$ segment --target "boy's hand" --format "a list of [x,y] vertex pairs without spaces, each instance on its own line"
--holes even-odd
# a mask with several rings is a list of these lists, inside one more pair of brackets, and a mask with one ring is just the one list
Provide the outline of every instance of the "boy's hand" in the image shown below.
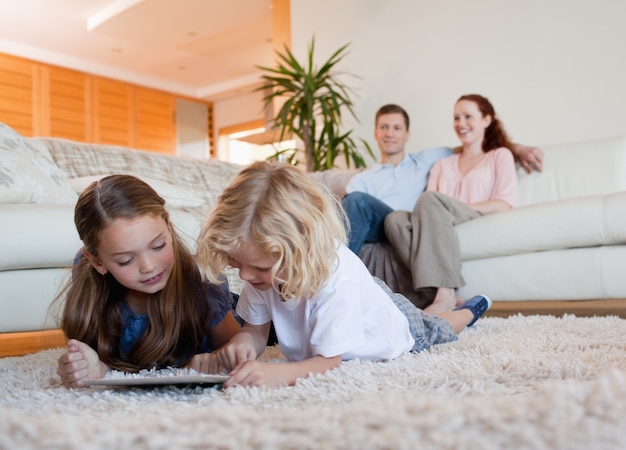
[[214,374],[218,374],[225,370],[219,363],[217,356],[215,352],[212,353],[206,353],[198,354],[194,355],[191,360],[185,367],[196,371],[201,373]]
[[262,386],[275,387],[295,384],[297,379],[306,377],[310,374],[315,373],[323,373],[340,365],[342,358],[341,354],[336,356],[327,358],[320,356],[316,356],[297,362],[280,363],[264,362],[256,360],[252,360],[246,361],[236,366],[229,374],[232,377],[222,385],[226,388],[237,385],[252,386]]
[[261,386],[274,387],[290,385],[294,382],[288,369],[289,364],[273,363],[265,362],[254,360],[250,360],[244,362],[233,369],[229,374],[232,377],[222,385],[226,388],[237,385],[248,386]]
[[226,344],[221,348],[215,352],[219,366],[229,370],[246,361],[253,360],[258,356],[255,347],[254,339],[248,332],[239,332]]

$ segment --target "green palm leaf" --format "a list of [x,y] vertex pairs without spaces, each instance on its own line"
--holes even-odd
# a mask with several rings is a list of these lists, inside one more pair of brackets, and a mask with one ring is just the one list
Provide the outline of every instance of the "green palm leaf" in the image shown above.
[[[336,158],[343,155],[346,166],[365,167],[365,160],[351,135],[352,131],[341,132],[342,114],[346,112],[357,120],[350,95],[352,91],[349,87],[340,81],[340,77],[348,74],[337,72],[336,68],[347,54],[349,44],[345,44],[333,53],[318,69],[315,65],[314,60],[315,41],[313,37],[307,51],[306,64],[301,64],[286,45],[283,52],[277,52],[277,67],[256,66],[263,71],[261,86],[254,91],[264,91],[263,101],[266,108],[279,98],[284,101],[274,118],[275,127],[279,129],[281,141],[287,136],[294,136],[302,141],[304,148],[304,157],[308,171],[330,169],[335,167]],[[296,164],[300,162],[297,154],[294,150],[286,159],[290,162]],[[374,158],[373,153],[367,142],[361,139],[367,154]],[[271,158],[287,155],[287,149],[276,152]]]

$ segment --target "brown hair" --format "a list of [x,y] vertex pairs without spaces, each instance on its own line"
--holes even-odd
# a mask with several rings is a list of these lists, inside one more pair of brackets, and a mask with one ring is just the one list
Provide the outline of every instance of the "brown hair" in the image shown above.
[[410,123],[409,116],[405,109],[398,105],[394,104],[387,104],[381,107],[380,107],[376,114],[375,119],[375,124],[377,124],[380,116],[390,114],[401,114],[404,118],[406,129],[408,132]]
[[505,147],[512,151],[513,145],[505,130],[503,125],[497,116],[494,108],[490,101],[485,97],[478,94],[468,94],[460,97],[456,103],[457,103],[463,100],[475,102],[483,116],[490,116],[492,120],[490,125],[486,128],[482,148],[485,152],[496,149],[501,147]]
[[126,289],[109,273],[103,276],[94,269],[86,258],[81,258],[73,267],[71,278],[57,297],[55,304],[65,300],[61,311],[60,326],[68,339],[77,339],[88,344],[98,353],[100,360],[112,368],[132,372],[147,368],[186,364],[201,347],[203,340],[208,334],[210,307],[207,299],[208,287],[203,286],[200,274],[191,254],[173,229],[163,200],[149,185],[135,177],[124,175],[113,175],[101,179],[88,186],[78,199],[75,209],[75,225],[86,250],[93,255],[97,255],[102,231],[117,219],[130,219],[148,215],[163,218],[171,232],[174,261],[172,272],[164,289],[152,295],[153,300],[148,302],[148,327],[126,357],[120,355],[119,342],[123,326],[123,306]]

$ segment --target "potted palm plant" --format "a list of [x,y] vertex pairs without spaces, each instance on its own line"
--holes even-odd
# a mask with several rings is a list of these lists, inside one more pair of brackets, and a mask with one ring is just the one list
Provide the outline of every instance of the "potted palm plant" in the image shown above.
[[[344,155],[346,167],[365,167],[366,163],[352,135],[352,130],[341,131],[342,113],[348,112],[357,120],[350,95],[351,89],[339,80],[336,67],[346,55],[348,44],[341,47],[325,62],[318,69],[314,64],[314,38],[308,48],[306,64],[301,64],[286,46],[283,53],[277,51],[278,61],[277,67],[257,66],[264,72],[262,76],[264,83],[257,90],[264,92],[265,107],[271,106],[277,98],[283,102],[274,119],[274,129],[280,130],[279,140],[295,136],[302,144],[307,171],[316,171],[334,168],[337,156]],[[297,164],[302,153],[295,148],[279,150],[273,157],[284,155],[289,163]],[[359,139],[367,153],[374,158],[371,148],[365,140]]]

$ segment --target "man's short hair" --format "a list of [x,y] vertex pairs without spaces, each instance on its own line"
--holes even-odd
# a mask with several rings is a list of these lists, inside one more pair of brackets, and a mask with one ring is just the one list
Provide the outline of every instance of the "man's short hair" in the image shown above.
[[404,119],[407,131],[409,130],[409,118],[408,114],[405,109],[398,105],[394,104],[387,104],[381,107],[380,107],[376,114],[375,119],[376,125],[380,116],[390,114],[394,114],[398,113],[402,115]]

